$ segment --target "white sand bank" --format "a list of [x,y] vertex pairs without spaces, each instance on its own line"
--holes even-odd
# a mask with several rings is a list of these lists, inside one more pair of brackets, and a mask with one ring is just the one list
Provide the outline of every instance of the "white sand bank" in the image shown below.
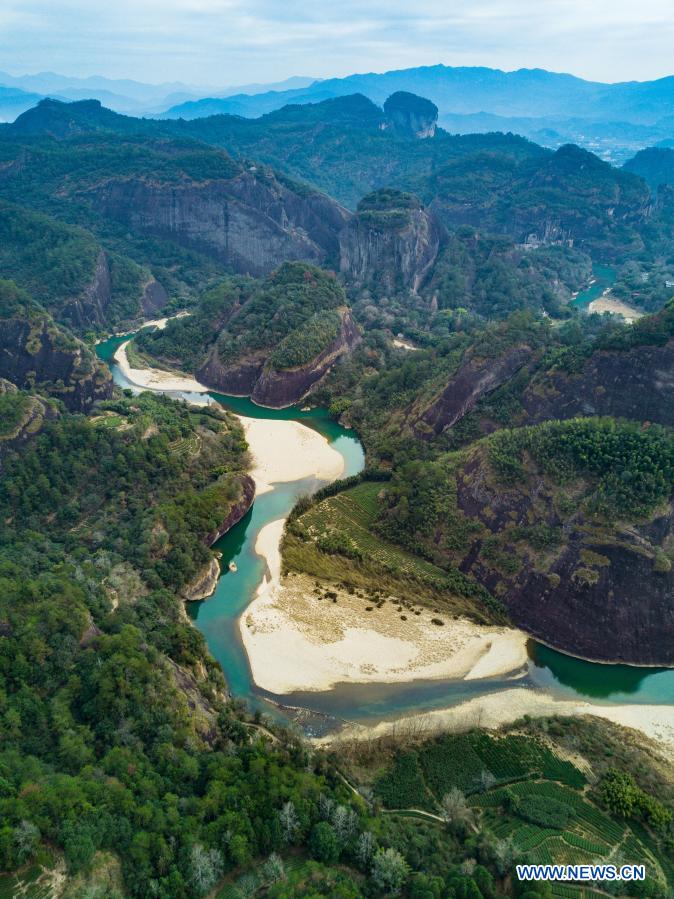
[[[312,578],[294,574],[281,580],[279,544],[284,522],[280,519],[265,526],[257,537],[256,551],[266,559],[270,575],[259,588],[257,596],[239,620],[242,639],[250,661],[253,677],[258,686],[276,693],[288,693],[297,690],[328,690],[337,683],[402,682],[418,679],[491,677],[510,673],[522,668],[526,661],[526,635],[513,629],[479,626],[467,620],[453,620],[420,607],[420,614],[399,607],[397,599],[389,597],[381,608],[361,596],[332,588],[338,595],[337,602],[317,596]],[[444,627],[431,623],[433,617],[444,620]]]
[[591,302],[588,307],[588,312],[597,314],[610,313],[622,316],[626,322],[630,323],[635,321],[642,317],[644,313],[626,303],[614,297],[607,291],[599,298]]
[[658,743],[665,755],[674,758],[674,707],[665,705],[603,705],[580,701],[556,699],[540,691],[524,687],[515,688],[480,696],[448,709],[440,709],[391,721],[383,721],[373,726],[350,724],[336,736],[322,738],[319,742],[325,743],[341,739],[367,739],[393,733],[404,734],[461,730],[473,727],[496,728],[526,715],[537,716],[563,715],[567,716],[592,715],[607,719],[623,726],[639,730]]
[[344,459],[328,442],[326,438],[299,422],[274,419],[256,419],[238,416],[243,427],[253,458],[253,468],[251,475],[255,481],[258,495],[272,489],[271,485],[278,482],[287,482],[314,477],[320,480],[332,481],[342,476],[344,469]]
[[127,355],[128,340],[118,347],[114,355],[114,360],[118,365],[123,375],[134,385],[148,390],[167,391],[183,391],[199,393],[206,393],[208,388],[190,376],[158,369],[150,368],[135,369],[131,367]]

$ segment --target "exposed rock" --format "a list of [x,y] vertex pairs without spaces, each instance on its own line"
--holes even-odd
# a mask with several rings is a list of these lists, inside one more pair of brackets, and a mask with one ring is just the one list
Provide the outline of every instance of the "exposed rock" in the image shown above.
[[[25,414],[12,431],[0,437],[0,454],[25,442],[40,432],[45,421],[52,420],[58,417],[58,411],[54,404],[37,396],[30,396]],[[18,388],[12,383],[0,377],[0,395],[8,393],[18,393]]]
[[436,132],[438,113],[438,107],[427,99],[405,91],[398,91],[393,94],[385,101],[384,106],[388,126],[403,134],[420,138],[426,138],[433,137]]
[[511,348],[495,359],[471,358],[464,362],[443,391],[413,422],[414,429],[418,436],[429,437],[436,435],[451,427],[472,410],[480,399],[495,390],[511,378],[532,359],[533,353],[530,347],[523,345]]
[[173,184],[163,184],[139,178],[113,179],[87,193],[100,213],[122,221],[135,230],[171,238],[182,245],[202,251],[239,272],[257,276],[266,274],[285,261],[301,260],[319,263],[337,256],[338,248],[337,234],[349,217],[349,213],[324,194],[280,182],[270,171],[245,170],[229,179]]
[[70,411],[85,411],[94,401],[112,397],[113,383],[109,371],[82,342],[64,332],[46,315],[39,314],[26,318],[4,318],[0,332],[0,377],[5,378],[23,389],[37,389],[61,400]]
[[92,281],[80,296],[72,299],[64,308],[61,317],[72,324],[76,329],[84,329],[96,325],[101,326],[106,324],[106,314],[111,298],[111,280],[107,256],[102,250],[98,257]]
[[301,401],[342,356],[350,352],[360,339],[360,334],[349,310],[343,310],[340,330],[338,335],[328,347],[308,364],[290,369],[278,370],[265,366],[253,389],[251,397],[258,404],[274,408],[283,408]]
[[220,566],[217,558],[213,557],[205,567],[190,583],[183,588],[182,593],[183,598],[187,601],[199,601],[211,596],[215,592],[220,575]]
[[533,380],[523,395],[522,404],[526,413],[526,423],[536,423],[552,418],[566,419],[579,415],[608,415],[674,426],[674,339],[662,346],[638,346],[626,351],[597,351],[589,357],[579,372],[572,374],[557,370],[544,373]]
[[[513,573],[504,572],[488,553],[481,554],[485,535],[475,537],[460,563],[461,571],[469,573],[504,602],[514,623],[536,638],[556,648],[592,660],[643,665],[674,666],[674,573],[662,547],[674,546],[674,516],[670,506],[646,522],[601,528],[585,519],[580,509],[563,521],[558,518],[551,490],[544,479],[532,477],[522,488],[507,488],[492,483],[480,454],[476,452],[457,478],[458,507],[474,521],[479,521],[489,533],[506,536],[503,552],[511,559],[520,559],[519,568]],[[563,540],[543,555],[507,541],[507,529],[513,525],[528,526],[532,522],[563,528]]]
[[241,479],[242,487],[242,491],[240,499],[234,505],[227,516],[219,527],[205,537],[204,542],[210,546],[218,540],[243,518],[252,506],[255,496],[255,484],[251,477],[247,475],[243,475]]
[[357,214],[340,233],[340,270],[357,286],[375,285],[388,293],[407,288],[416,293],[430,273],[438,255],[442,237],[442,230],[433,214],[424,208],[418,198],[393,190],[372,193],[359,202]]
[[[217,711],[201,690],[199,683],[192,672],[177,664],[171,659],[167,657],[168,669],[175,686],[184,698],[190,711],[190,716],[193,727],[206,744],[213,745],[218,738],[217,717]],[[227,697],[221,696],[224,701]]]
[[159,282],[153,278],[145,285],[141,299],[141,311],[145,317],[152,316],[163,309],[169,299],[165,289]]
[[217,345],[214,345],[205,363],[196,373],[198,380],[211,388],[232,396],[250,396],[257,380],[261,374],[268,351],[257,352],[233,363],[225,365],[219,358]]

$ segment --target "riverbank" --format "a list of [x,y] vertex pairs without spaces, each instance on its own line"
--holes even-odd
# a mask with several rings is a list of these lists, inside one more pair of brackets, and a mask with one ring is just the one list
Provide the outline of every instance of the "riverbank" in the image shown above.
[[628,323],[636,321],[644,315],[644,313],[632,306],[612,296],[610,291],[605,291],[603,295],[589,304],[587,312],[599,314],[609,313],[619,315]]
[[279,695],[299,691],[325,691],[341,683],[395,683],[432,679],[474,679],[501,676],[523,671],[527,661],[526,634],[511,628],[479,626],[465,619],[454,620],[419,605],[414,611],[402,610],[397,597],[387,596],[381,606],[355,592],[350,593],[331,584],[329,591],[317,588],[312,578],[297,573],[281,577],[280,542],[285,521],[281,519],[266,525],[259,533],[254,549],[267,563],[267,574],[254,599],[240,619],[240,631],[256,686]]
[[537,717],[560,715],[565,716],[591,715],[604,718],[622,726],[639,730],[655,742],[668,758],[674,759],[674,707],[664,705],[605,705],[580,701],[559,700],[543,692],[525,687],[516,687],[501,692],[483,695],[449,708],[434,710],[422,714],[381,721],[373,725],[349,723],[337,733],[314,741],[322,745],[348,740],[374,739],[388,735],[431,735],[444,731],[461,731],[476,727],[494,729],[517,720],[526,715]]
[[[327,439],[314,430],[295,420],[259,419],[238,415],[253,457],[252,477],[255,482],[257,496],[270,490],[273,484],[315,478],[322,481],[333,481],[342,476],[344,469],[344,460],[340,453],[331,447]],[[191,376],[152,368],[137,369],[132,367],[127,357],[127,341],[118,347],[113,357],[124,377],[133,385],[142,389],[165,392],[182,392],[204,395],[204,401],[208,401],[208,388]]]
[[113,358],[123,376],[133,385],[144,389],[165,392],[178,392],[207,393],[208,388],[189,375],[151,368],[133,369],[127,357],[127,348],[130,341],[125,341],[116,350]]
[[253,458],[253,467],[250,473],[255,482],[257,496],[272,489],[273,484],[315,478],[321,481],[332,481],[342,477],[344,470],[344,458],[329,443],[327,439],[314,430],[296,421],[289,420],[259,419],[237,416],[243,427]]

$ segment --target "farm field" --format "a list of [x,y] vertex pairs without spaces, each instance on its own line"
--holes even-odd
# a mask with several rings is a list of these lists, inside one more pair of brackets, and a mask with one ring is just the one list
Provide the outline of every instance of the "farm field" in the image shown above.
[[[495,840],[509,843],[518,861],[535,864],[644,863],[650,875],[664,883],[671,874],[666,856],[657,840],[647,828],[613,816],[598,806],[594,790],[596,778],[556,752],[553,744],[515,734],[501,736],[475,731],[467,734],[443,736],[396,751],[384,766],[372,772],[372,789],[383,806],[393,814],[415,808],[443,818],[443,798],[453,790],[459,790],[466,800],[466,829],[489,834]],[[561,898],[602,895],[589,889],[559,883],[552,894]]]
[[289,569],[376,590],[381,589],[422,600],[458,615],[465,615],[484,623],[503,623],[497,611],[484,602],[489,595],[457,570],[446,570],[380,537],[375,529],[380,504],[379,495],[384,487],[382,481],[365,481],[322,499],[290,522],[283,547],[284,562]]

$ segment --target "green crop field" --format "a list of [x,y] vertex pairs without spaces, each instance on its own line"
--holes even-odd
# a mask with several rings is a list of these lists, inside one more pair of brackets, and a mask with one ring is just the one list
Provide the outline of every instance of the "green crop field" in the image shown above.
[[[520,860],[537,864],[581,864],[620,859],[630,863],[644,863],[653,875],[669,874],[668,865],[645,828],[631,828],[621,819],[615,819],[594,804],[586,791],[587,781],[585,774],[568,761],[558,757],[546,742],[528,739],[516,734],[501,737],[477,731],[467,734],[442,736],[396,755],[374,782],[374,792],[388,809],[419,808],[440,813],[442,797],[455,787],[464,792],[480,829],[487,830],[495,839],[512,841]],[[561,897],[579,897],[596,895],[591,891],[569,886],[567,892],[553,893]]]

